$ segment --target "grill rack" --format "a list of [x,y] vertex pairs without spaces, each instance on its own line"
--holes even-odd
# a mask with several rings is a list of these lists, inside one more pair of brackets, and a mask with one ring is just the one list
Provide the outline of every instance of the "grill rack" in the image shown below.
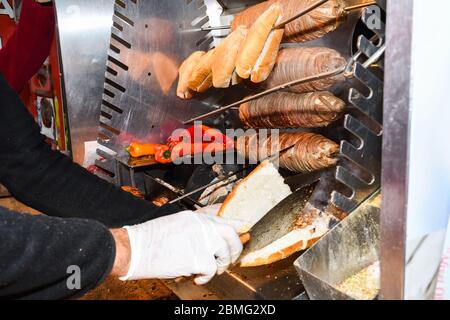
[[[344,117],[343,128],[361,141],[359,146],[345,140],[341,141],[341,160],[337,167],[324,173],[319,180],[318,186],[311,199],[319,201],[313,203],[323,210],[323,205],[331,202],[335,207],[349,213],[379,188],[379,177],[381,158],[381,129],[382,81],[359,63],[355,63],[354,78],[372,91],[370,97],[364,97],[357,88],[350,88],[348,100],[358,113],[349,113]],[[97,151],[102,160],[97,160],[97,166],[117,176],[115,160],[123,157],[123,133],[137,130],[129,125],[146,126],[148,121],[144,116],[139,120],[130,121],[131,114],[146,113],[149,105],[170,103],[168,99],[145,101],[139,100],[140,96],[128,90],[130,83],[129,70],[133,63],[128,56],[129,52],[136,49],[145,49],[133,36],[140,22],[139,2],[132,0],[127,1],[116,1],[114,14],[110,48],[108,58],[105,85],[101,110],[99,137],[99,143],[112,152]],[[219,279],[211,284],[212,291],[223,292],[221,297],[258,298],[294,298],[303,290],[292,264],[298,254],[276,265],[252,270],[243,270],[227,272],[224,279]],[[204,1],[183,1],[185,6],[183,22],[178,25],[179,29],[204,26],[209,24]],[[175,49],[180,57],[184,57],[194,50],[208,49],[214,40],[210,33],[204,32],[183,34],[191,38],[187,46]],[[384,24],[381,29],[376,32],[381,41],[376,45],[363,36],[358,39],[358,47],[368,59],[384,41]],[[225,94],[213,89],[211,93],[203,96],[202,103],[207,110],[217,107]],[[176,291],[190,292],[188,283],[169,282],[169,286]],[[161,129],[156,122],[165,118],[152,119],[151,130],[146,130],[145,134],[153,135]],[[370,181],[364,181],[364,175],[357,174],[355,168],[366,168],[361,171],[368,171],[372,178]],[[351,196],[345,196],[338,184],[344,185],[352,191]],[[365,24],[372,16],[366,8],[362,19]],[[273,283],[262,291],[262,277]],[[183,111],[190,114],[194,110],[198,114],[198,105],[195,110],[190,105]],[[171,6],[181,1],[171,0],[161,6]],[[378,130],[373,130],[373,126],[366,125],[367,121],[374,122]],[[233,283],[237,285],[235,289],[229,290]],[[139,84],[139,90],[145,88],[144,84]],[[181,122],[175,119],[174,127]],[[221,116],[220,120],[225,121],[226,116]],[[238,291],[251,288],[246,292]],[[144,132],[137,132],[141,137]],[[169,119],[175,115],[168,114]],[[178,115],[181,120],[185,117]]]

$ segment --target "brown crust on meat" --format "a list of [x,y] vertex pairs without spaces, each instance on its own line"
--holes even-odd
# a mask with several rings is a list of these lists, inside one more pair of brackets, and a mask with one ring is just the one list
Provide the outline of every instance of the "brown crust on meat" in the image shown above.
[[[345,2],[341,0],[330,0],[318,8],[286,25],[283,42],[303,42],[321,38],[326,34],[333,31],[339,26],[346,15],[344,10],[345,6]],[[231,26],[233,31],[238,25],[245,25],[250,27],[263,12],[272,4],[277,2],[281,4],[283,17],[287,19],[297,14],[302,10],[308,7],[318,0],[271,0],[260,3],[245,10],[236,16],[233,21]]]
[[337,162],[336,156],[339,150],[339,146],[334,142],[318,134],[301,132],[290,133],[286,132],[281,132],[278,137],[279,141],[272,141],[273,136],[264,137],[260,137],[256,134],[239,137],[237,143],[237,149],[240,154],[253,161],[261,160],[258,158],[273,154],[290,146],[294,145],[296,146],[280,155],[279,160],[280,167],[296,172],[305,173],[317,171],[334,166]]
[[[302,47],[295,48],[288,48],[280,50],[275,66],[273,70],[264,85],[265,87],[270,88],[292,81],[321,74],[335,70],[342,67],[348,62],[335,50],[323,47],[312,47],[308,48]],[[343,75],[340,75],[310,82],[289,88],[288,91],[302,93],[327,90],[333,86],[338,82],[344,80]]]
[[182,99],[191,99],[193,96],[193,92],[188,86],[189,78],[192,72],[206,52],[202,51],[196,51],[189,56],[181,65],[179,69],[179,79],[177,89],[177,96]]
[[325,127],[337,120],[342,116],[345,108],[345,102],[328,92],[315,92],[303,94],[299,94],[286,92],[281,92],[270,95],[242,104],[239,109],[239,116],[242,123],[249,128],[299,128],[297,127],[310,128]]

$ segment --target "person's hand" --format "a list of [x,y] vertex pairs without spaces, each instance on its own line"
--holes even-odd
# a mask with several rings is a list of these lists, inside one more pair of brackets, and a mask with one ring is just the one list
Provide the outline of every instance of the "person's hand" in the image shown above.
[[[161,279],[171,279],[183,276],[187,277],[195,275],[195,283],[199,285],[206,284],[217,274],[221,274],[232,264],[236,262],[242,251],[243,247],[235,230],[240,227],[240,223],[232,220],[226,220],[208,215],[196,213],[189,211],[185,211],[176,214],[156,219],[139,225],[123,227],[127,230],[131,249],[131,259],[128,272],[124,276],[123,268],[118,267],[113,269],[113,273],[121,276],[120,280],[132,280],[156,278]],[[121,266],[128,265],[125,260]],[[118,263],[121,258],[115,258]]]
[[210,216],[217,217],[221,220],[221,222],[234,225],[237,232],[241,237],[241,242],[245,244],[249,239],[250,235],[247,233],[250,228],[250,227],[247,222],[240,220],[235,219],[233,220],[229,220],[228,218],[220,217],[218,216],[220,209],[223,205],[219,203],[220,204],[215,204],[208,206],[206,206],[195,211],[196,213],[205,214]]
[[219,211],[222,205],[223,204],[213,204],[215,205],[206,206],[197,210],[196,209],[196,213],[205,214],[212,216],[218,216]]

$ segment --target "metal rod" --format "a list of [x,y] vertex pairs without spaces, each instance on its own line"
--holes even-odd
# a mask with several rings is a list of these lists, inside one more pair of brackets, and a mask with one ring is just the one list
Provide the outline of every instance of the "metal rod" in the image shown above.
[[[169,204],[172,204],[177,202],[189,196],[221,183],[251,168],[249,167],[251,166],[245,166],[245,167],[233,173],[228,174],[227,176],[218,180],[198,188],[170,201]],[[295,146],[295,144],[292,145],[279,151],[277,154],[269,156],[269,157],[262,160],[261,162],[268,161],[272,161],[277,158],[283,153],[289,150]]]
[[283,84],[262,92],[246,98],[228,105],[207,113],[202,115],[183,122],[184,125],[192,123],[196,121],[204,119],[214,115],[222,113],[229,109],[242,104],[265,96],[284,89],[297,85],[314,81],[320,80],[341,74],[346,70],[346,66],[327,72],[321,74],[308,77],[296,80]]
[[249,169],[249,167],[247,166],[233,173],[231,173],[225,177],[218,180],[210,183],[206,185],[200,187],[181,196],[177,198],[170,201],[169,204],[172,204],[184,199],[185,198],[204,190],[210,187],[214,186],[231,178]]
[[[349,60],[348,64],[347,65],[346,71],[344,72],[344,76],[348,77],[352,77],[353,75],[354,70],[353,69],[354,65],[359,58],[363,53],[361,50],[358,50]],[[374,35],[369,41],[373,42],[374,41],[378,40],[378,36],[376,35]]]
[[[307,14],[316,9],[322,5],[328,2],[330,0],[319,0],[292,17],[285,20],[274,26],[273,29],[277,29],[282,28],[286,25],[295,20]],[[347,12],[378,4],[375,0],[370,2],[364,3],[356,5],[350,6],[345,7],[343,10]],[[205,27],[198,29],[188,31],[207,31],[222,30],[231,29],[230,25],[225,26]]]
[[[170,184],[159,178],[154,177],[146,173],[143,174],[148,177],[164,187],[168,189],[176,194],[181,197],[176,199],[183,199],[187,198],[187,200],[193,203],[197,206],[201,208],[205,206],[199,202],[191,198],[188,198],[190,194],[186,194],[181,190],[175,187]],[[173,200],[168,203],[172,203]]]
[[287,24],[305,15],[324,4],[330,0],[319,0],[292,17],[274,26],[273,29],[275,29],[284,28],[286,24]]
[[366,68],[370,67],[371,65],[379,60],[384,53],[386,49],[386,45],[384,44],[363,64],[363,67]]
[[345,11],[350,11],[359,9],[374,5],[377,5],[377,3],[376,1],[372,1],[370,2],[364,3],[352,6],[345,7],[344,10]]
[[229,25],[225,26],[221,26],[209,27],[203,27],[199,30],[202,31],[207,31],[222,30],[231,29],[231,26]]

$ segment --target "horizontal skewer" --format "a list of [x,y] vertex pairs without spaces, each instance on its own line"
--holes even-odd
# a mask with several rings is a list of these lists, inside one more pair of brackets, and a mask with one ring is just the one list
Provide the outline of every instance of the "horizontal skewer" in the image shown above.
[[[361,50],[358,50],[350,59],[348,63],[340,68],[331,71],[308,77],[291,81],[248,97],[228,105],[183,122],[184,125],[192,123],[196,121],[204,119],[214,115],[222,113],[228,110],[239,106],[244,103],[252,101],[273,93],[298,85],[331,77],[343,74],[347,77],[351,77],[353,73],[352,67],[357,60],[362,54]],[[371,67],[373,63],[376,63],[384,53],[386,48],[385,43],[362,65],[365,68]],[[377,36],[373,36],[369,41],[373,41],[377,40]]]
[[377,3],[376,1],[372,1],[370,2],[364,3],[356,5],[350,6],[344,8],[344,11],[348,11],[347,12],[363,8],[374,5],[377,5]]
[[[282,28],[286,25],[299,18],[309,13],[329,1],[330,0],[319,0],[303,10],[294,16],[283,21],[273,27],[273,29],[277,29]],[[364,3],[352,6],[345,7],[343,10],[347,12],[363,8],[377,4],[375,0],[370,2]],[[188,31],[209,31],[222,30],[231,29],[231,25],[226,26],[204,27],[197,29],[193,29]]]
[[308,82],[320,80],[338,75],[342,73],[346,70],[346,66],[327,72],[321,74],[292,81],[275,87],[243,99],[228,105],[212,111],[202,115],[183,122],[184,125],[189,124],[202,119],[218,114],[222,113],[229,109],[242,104],[265,96],[279,91],[285,89]]
[[[151,179],[159,184],[164,187],[173,192],[178,196],[183,196],[179,198],[176,199],[186,199],[193,203],[197,209],[206,206],[201,203],[191,198],[189,198],[189,195],[193,193],[187,194],[183,194],[185,193],[181,190],[168,183],[163,180],[156,177],[154,177],[146,173],[144,173],[145,176]],[[172,203],[172,200],[171,202],[168,203]]]
[[[194,190],[184,194],[177,198],[170,201],[169,204],[172,204],[184,199],[194,194],[204,190],[210,187],[217,185],[230,179],[238,175],[239,174],[244,172],[251,168],[249,167],[251,166],[245,166],[245,167],[241,169],[227,175],[227,176],[212,182],[208,184],[198,188]],[[283,153],[291,149],[295,146],[295,144],[290,146],[289,146],[281,150],[276,154],[268,157],[260,161],[261,162],[268,161],[272,161],[276,159]]]
[[305,15],[324,4],[330,0],[319,0],[297,14],[290,18],[285,20],[278,24],[273,27],[273,29],[275,29],[284,28],[286,24],[287,24]]

